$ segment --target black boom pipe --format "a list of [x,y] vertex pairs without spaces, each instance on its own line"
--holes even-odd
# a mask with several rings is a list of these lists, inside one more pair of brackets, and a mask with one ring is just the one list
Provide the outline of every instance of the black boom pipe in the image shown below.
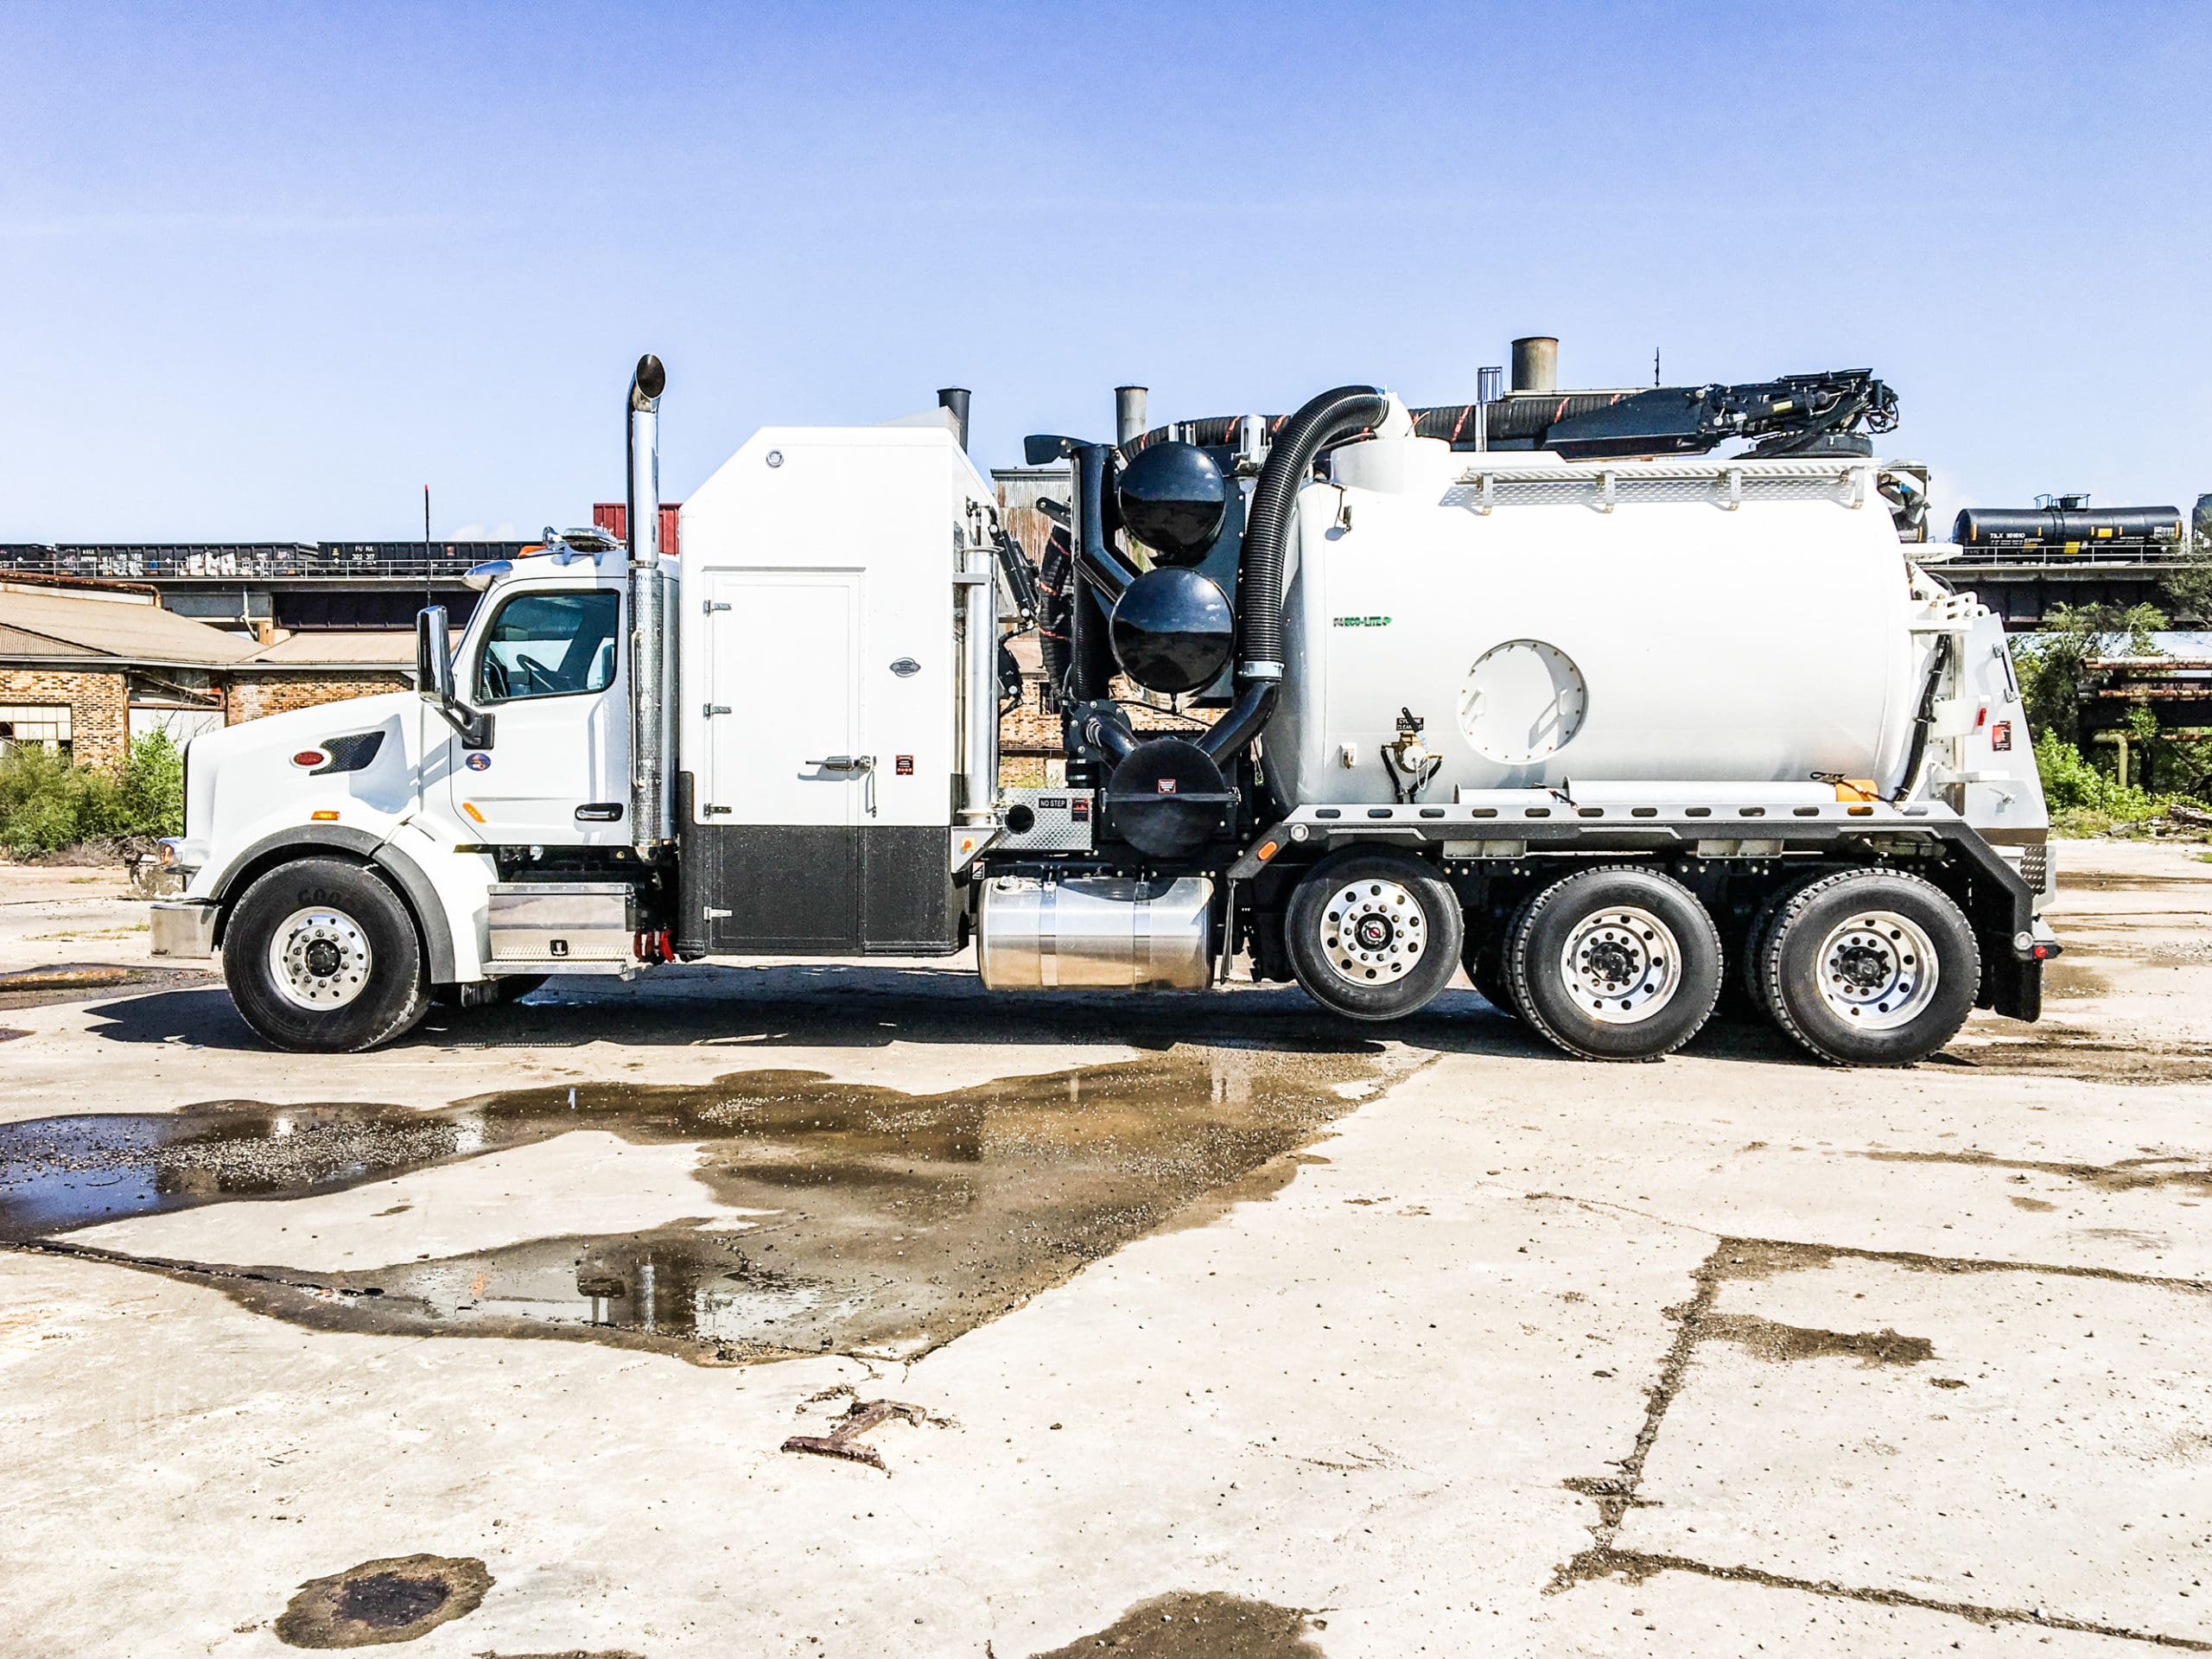
[[1109,611],[1137,575],[1105,539],[1106,473],[1114,446],[1097,444],[1078,445],[1072,452],[1077,486],[1080,569],[1086,582],[1099,590],[1101,608]]
[[1290,515],[1319,451],[1333,439],[1379,423],[1387,408],[1387,397],[1377,387],[1353,385],[1337,388],[1313,398],[1283,423],[1257,480],[1239,549],[1236,632],[1236,699],[1228,711],[1197,743],[1217,765],[1227,761],[1244,748],[1265,725],[1279,697],[1285,669],[1283,640],[1284,552]]

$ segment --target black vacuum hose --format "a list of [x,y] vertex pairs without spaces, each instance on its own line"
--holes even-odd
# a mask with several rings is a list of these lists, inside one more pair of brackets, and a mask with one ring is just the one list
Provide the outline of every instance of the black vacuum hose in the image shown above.
[[1224,763],[1248,745],[1265,725],[1278,699],[1285,670],[1282,617],[1286,541],[1291,513],[1322,447],[1345,433],[1377,425],[1387,410],[1387,397],[1377,387],[1356,385],[1336,388],[1311,400],[1283,423],[1262,470],[1249,507],[1239,553],[1236,634],[1236,701],[1198,744],[1216,763]]

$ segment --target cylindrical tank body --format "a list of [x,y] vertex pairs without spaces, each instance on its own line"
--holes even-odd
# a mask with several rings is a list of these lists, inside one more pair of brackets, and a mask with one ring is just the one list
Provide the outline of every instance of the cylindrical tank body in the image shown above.
[[977,958],[980,978],[990,990],[1073,988],[1203,989],[1211,982],[1210,922],[1213,883],[1202,876],[1151,881],[1116,878],[1081,878],[1054,882],[1003,876],[986,884],[978,911]]
[[1556,390],[1558,341],[1554,337],[1522,337],[1511,341],[1512,391],[1549,391]]
[[[1872,474],[1751,495],[1730,509],[1719,462],[1704,481],[1625,483],[1610,511],[1588,485],[1527,485],[1482,512],[1478,487],[1456,482],[1467,461],[1433,439],[1376,441],[1338,451],[1335,484],[1313,485],[1301,497],[1286,614],[1290,674],[1264,741],[1268,772],[1283,795],[1299,804],[1393,800],[1383,752],[1402,709],[1426,721],[1423,742],[1445,762],[1422,799],[1449,804],[1455,790],[1547,787],[1649,780],[1807,783],[1815,772],[1893,782],[1912,726],[1926,648],[1910,633],[1909,569]],[[1554,457],[1494,456],[1501,481],[1527,466],[1563,470]]]
[[1952,539],[1961,546],[2063,548],[2068,550],[2108,546],[2171,545],[2181,540],[2183,518],[2177,506],[2016,509],[2000,508],[1965,508],[1955,518]]

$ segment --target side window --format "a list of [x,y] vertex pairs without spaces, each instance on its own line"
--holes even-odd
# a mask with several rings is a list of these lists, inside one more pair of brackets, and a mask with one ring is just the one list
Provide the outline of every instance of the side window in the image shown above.
[[505,602],[487,629],[478,670],[474,700],[486,703],[605,690],[614,679],[619,622],[619,595],[612,591],[520,594]]

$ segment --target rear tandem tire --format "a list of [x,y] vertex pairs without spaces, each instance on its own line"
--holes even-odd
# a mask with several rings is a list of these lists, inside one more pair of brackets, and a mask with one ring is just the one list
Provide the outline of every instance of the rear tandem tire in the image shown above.
[[1353,848],[1323,859],[1294,889],[1285,918],[1285,939],[1298,982],[1320,1005],[1352,1019],[1380,1022],[1407,1017],[1424,1007],[1446,988],[1459,963],[1465,925],[1457,894],[1428,862],[1408,853]]
[[1900,1066],[1915,1063],[1938,1051],[1955,1034],[1978,1001],[1981,974],[1980,950],[1970,924],[1949,895],[1920,877],[1890,869],[1866,868],[1842,871],[1805,886],[1789,897],[1761,937],[1758,966],[1762,1000],[1781,1028],[1817,1057],[1834,1064],[1863,1066]]
[[1489,929],[1478,939],[1471,927],[1462,951],[1463,966],[1473,988],[1496,1011],[1510,1019],[1525,1023],[1510,1001],[1509,983],[1503,967],[1502,942],[1508,929],[1502,926]]
[[331,857],[310,857],[278,866],[255,880],[234,906],[225,930],[221,956],[225,978],[238,1011],[257,1033],[278,1048],[298,1052],[362,1052],[391,1041],[416,1025],[430,1006],[427,965],[414,918],[401,897],[368,867]]
[[1664,873],[1635,865],[1589,868],[1554,882],[1523,903],[1509,932],[1504,955],[1514,1002],[1529,1026],[1562,1050],[1583,1058],[1620,1061],[1656,1059],[1682,1046],[1706,1024],[1718,1000],[1723,970],[1721,944],[1713,921],[1693,893]]

